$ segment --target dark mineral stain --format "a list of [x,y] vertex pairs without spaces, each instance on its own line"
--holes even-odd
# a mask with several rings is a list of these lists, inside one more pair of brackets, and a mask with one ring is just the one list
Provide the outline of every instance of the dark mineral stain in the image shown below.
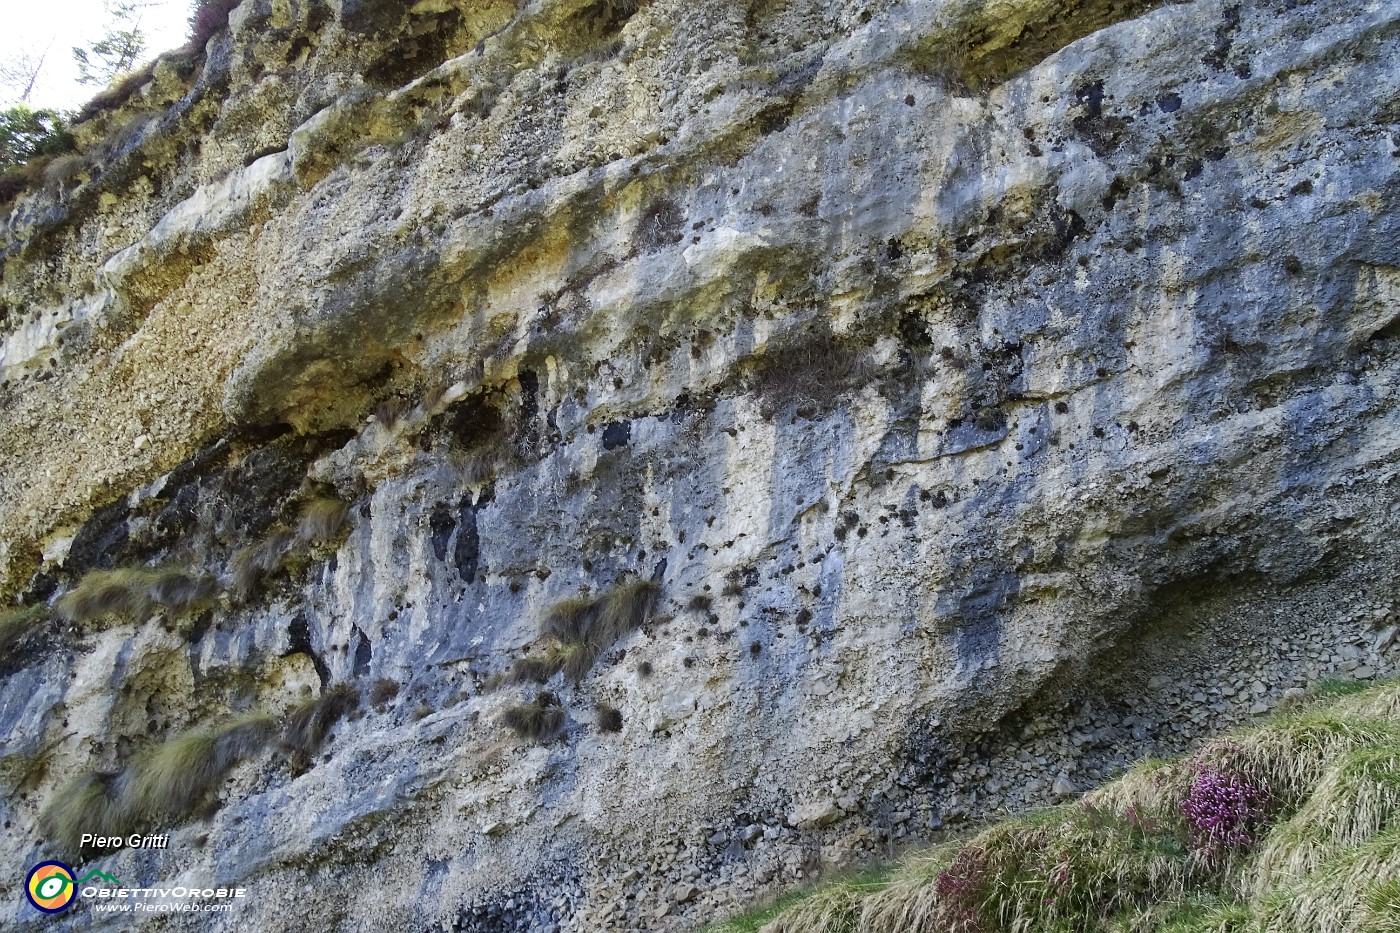
[[607,450],[613,450],[628,445],[631,438],[631,421],[609,423],[604,427],[602,439],[603,447]]
[[434,554],[437,560],[442,561],[446,560],[451,537],[457,526],[456,518],[452,510],[446,504],[439,504],[433,509],[430,519],[431,538]]
[[464,500],[459,510],[457,536],[453,553],[453,561],[461,579],[466,582],[471,582],[476,576],[479,561],[480,543],[477,521],[477,508],[468,500]]
[[100,568],[111,568],[128,540],[127,506],[123,498],[96,511],[75,536],[66,564],[75,569]]
[[372,647],[370,641],[358,627],[355,628],[356,642],[353,665],[353,670],[356,677],[368,676],[372,660]]

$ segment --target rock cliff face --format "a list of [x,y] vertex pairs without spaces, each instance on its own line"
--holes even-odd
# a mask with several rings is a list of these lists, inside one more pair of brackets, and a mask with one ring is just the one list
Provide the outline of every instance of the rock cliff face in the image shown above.
[[[231,914],[166,917],[171,929],[691,930],[833,866],[871,858],[969,817],[1073,794],[1132,757],[1180,747],[1334,671],[1367,678],[1392,667],[1400,423],[1400,4],[1388,0],[851,2],[244,0],[191,74],[164,65],[130,99],[78,128],[86,166],[70,180],[20,197],[0,230],[0,590],[49,618],[9,639],[0,705],[3,842],[16,864],[0,886],[9,923],[41,920],[20,898],[18,868],[62,853],[50,817],[75,774],[121,774],[157,742],[258,709],[274,715],[349,683],[360,704],[325,741],[249,754],[198,812],[171,823],[169,849],[85,856],[123,880],[245,885],[251,896]],[[213,575],[216,596],[78,602],[105,570],[157,566]],[[582,648],[541,628],[558,602],[638,591],[618,637]],[[63,916],[72,928],[104,922],[83,904]]]

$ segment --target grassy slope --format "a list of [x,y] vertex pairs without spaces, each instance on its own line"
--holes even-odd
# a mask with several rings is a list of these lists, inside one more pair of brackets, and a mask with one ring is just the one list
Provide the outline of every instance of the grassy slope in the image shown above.
[[1081,933],[1088,931],[1163,931],[1167,933],[1400,933],[1400,680],[1360,691],[1333,686],[1260,726],[1212,740],[1187,759],[1146,763],[1073,804],[1005,820],[969,839],[910,856],[887,872],[826,884],[715,928],[710,933]]

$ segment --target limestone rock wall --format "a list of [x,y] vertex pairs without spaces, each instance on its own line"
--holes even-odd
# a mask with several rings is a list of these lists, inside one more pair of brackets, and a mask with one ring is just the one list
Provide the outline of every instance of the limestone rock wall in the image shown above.
[[[190,76],[163,70],[128,102],[79,128],[89,167],[74,183],[20,198],[0,230],[0,586],[15,605],[54,604],[93,569],[174,563],[218,576],[219,602],[201,613],[139,612],[84,626],[56,621],[9,653],[0,698],[3,841],[35,862],[54,851],[37,821],[71,775],[118,768],[152,742],[253,708],[277,712],[334,684],[352,683],[365,700],[304,771],[269,752],[233,771],[216,809],[179,828],[166,853],[122,853],[99,861],[123,879],[238,882],[256,893],[227,928],[595,930],[692,930],[770,892],[983,813],[1044,802],[1103,778],[1125,762],[1264,711],[1323,674],[1391,670],[1400,359],[1400,4],[1389,2],[698,2],[245,1]],[[513,661],[539,652],[550,606],[631,579],[659,581],[661,602],[645,625],[608,648],[580,683],[502,684]],[[346,530],[299,548],[257,588],[237,590],[236,554],[277,534],[312,493],[350,503]],[[544,688],[557,695],[564,729],[546,745],[518,739],[499,720]],[[621,732],[604,731],[599,703],[622,712]],[[11,921],[33,921],[8,880]]]

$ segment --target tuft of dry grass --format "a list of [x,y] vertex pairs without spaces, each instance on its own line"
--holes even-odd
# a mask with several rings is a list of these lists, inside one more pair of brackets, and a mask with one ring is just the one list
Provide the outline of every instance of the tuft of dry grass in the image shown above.
[[388,431],[393,431],[401,425],[409,416],[413,409],[412,403],[398,397],[392,397],[382,402],[375,408],[374,419],[381,427]]
[[558,736],[564,725],[565,715],[552,693],[540,692],[532,703],[511,706],[501,716],[501,724],[510,729],[520,738],[541,744],[546,744]]
[[227,722],[216,730],[191,732],[174,738],[139,755],[127,770],[127,782],[121,803],[135,820],[152,825],[173,825],[184,821],[207,803],[232,768],[268,745],[276,731],[275,719],[258,714]]
[[543,685],[563,668],[564,655],[553,651],[543,656],[523,658],[515,662],[505,680],[512,684],[533,683]]
[[819,328],[781,345],[772,347],[751,362],[745,381],[747,390],[760,397],[763,416],[771,419],[778,411],[794,407],[807,416],[826,410],[839,398],[858,391],[879,376],[879,369],[871,363],[868,350],[836,336],[825,329]]
[[369,696],[370,704],[377,709],[381,709],[398,697],[400,687],[397,682],[388,678],[377,678],[370,687]]
[[621,732],[623,725],[623,717],[621,711],[607,704],[599,702],[595,708],[596,724],[599,731],[607,733],[616,733]]
[[226,722],[214,729],[187,732],[137,754],[120,773],[86,773],[74,779],[54,796],[41,816],[40,825],[45,835],[55,840],[66,854],[79,854],[81,835],[124,835],[153,826],[173,826],[185,821],[211,802],[219,786],[233,767],[264,749],[277,731],[273,718],[256,713]]
[[475,452],[467,454],[453,454],[452,460],[464,483],[467,487],[478,489],[492,483],[498,475],[499,467],[496,456],[486,452]]
[[599,601],[580,596],[563,600],[553,606],[545,616],[541,623],[541,633],[564,643],[575,643],[584,640],[588,631],[596,618],[600,607]]
[[156,568],[127,568],[93,571],[84,576],[75,587],[56,602],[55,607],[58,616],[71,623],[90,623],[109,616],[123,616],[140,622],[159,606],[175,612],[196,611],[212,604],[217,596],[217,582],[207,574],[167,566]]
[[601,654],[628,633],[644,626],[654,612],[659,602],[661,590],[659,583],[653,580],[633,577],[614,587],[603,598],[600,611],[595,622],[585,633],[584,642],[597,654]]
[[1389,826],[1400,825],[1400,741],[1393,744],[1365,747],[1350,752],[1330,766],[1291,819],[1275,831],[1261,849],[1251,874],[1251,887],[1255,894],[1264,895],[1268,890],[1312,875],[1328,862],[1380,835]]
[[20,651],[23,645],[28,642],[48,618],[47,609],[42,603],[27,607],[0,611],[0,655],[10,656]]
[[176,568],[164,567],[151,571],[147,591],[153,603],[177,612],[198,611],[213,605],[217,598],[218,588],[216,579],[210,575],[202,572],[193,573]]
[[143,822],[157,824],[177,824],[204,801],[221,779],[223,773],[216,767],[215,756],[216,737],[209,733],[193,733],[177,737],[151,749],[136,759],[130,771],[131,782],[126,801],[133,814]]
[[296,542],[299,546],[326,543],[337,538],[347,523],[350,509],[348,504],[332,496],[318,496],[303,503],[297,523]]
[[284,723],[280,743],[294,772],[299,774],[308,769],[334,725],[358,707],[360,695],[352,685],[341,683],[331,687],[321,696],[305,702],[290,712]]
[[40,817],[39,825],[42,833],[56,844],[60,852],[69,855],[79,855],[81,835],[125,836],[137,825],[130,812],[121,802],[123,775],[110,773],[86,773],[74,778],[56,793]]
[[263,579],[280,568],[296,543],[296,536],[288,529],[273,530],[264,540],[245,546],[233,556],[230,568],[230,586],[238,596],[245,598],[252,594]]
[[420,399],[410,416],[412,421],[419,423],[424,422],[438,415],[467,394],[467,384],[461,381],[450,384],[438,384],[428,389]]
[[[1251,729],[1213,740],[1184,760],[1147,763],[1073,804],[999,822],[975,836],[909,859],[887,882],[861,890],[844,881],[818,887],[764,922],[762,933],[993,933],[1076,933],[1098,929],[1110,933],[1315,933],[1400,932],[1400,744],[1400,682],[1391,682],[1333,701],[1325,708],[1313,704]],[[1234,835],[1223,852],[1204,842],[1192,820],[1202,799],[1200,774],[1231,775],[1267,792],[1268,807],[1250,816],[1249,832]],[[741,919],[719,929],[759,929]]]
[[60,189],[69,188],[88,166],[87,160],[82,156],[76,153],[69,153],[55,157],[44,169],[44,179],[46,183]]
[[541,634],[554,641],[555,645],[546,657],[575,684],[585,677],[599,658],[619,640],[648,622],[659,604],[661,587],[655,580],[632,577],[623,581],[598,598],[574,597],[558,602],[541,620]]

